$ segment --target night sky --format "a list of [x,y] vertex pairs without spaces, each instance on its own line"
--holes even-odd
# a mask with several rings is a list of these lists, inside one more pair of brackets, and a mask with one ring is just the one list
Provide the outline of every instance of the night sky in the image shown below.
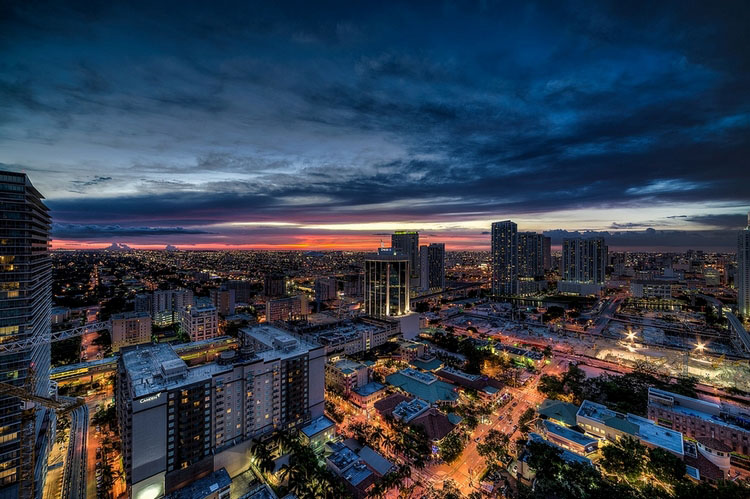
[[394,229],[419,229],[425,241],[445,241],[450,249],[488,248],[490,222],[512,218],[522,230],[547,231],[556,243],[565,232],[604,232],[611,249],[731,249],[750,205],[750,2],[574,2],[348,2],[150,2],[139,5],[135,2],[3,2],[0,11],[0,168],[27,172],[54,212],[54,247],[103,247],[116,240],[136,247],[372,249]]

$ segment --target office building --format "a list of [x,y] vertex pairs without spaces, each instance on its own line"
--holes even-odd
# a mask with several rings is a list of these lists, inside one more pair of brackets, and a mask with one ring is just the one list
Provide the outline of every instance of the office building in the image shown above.
[[338,277],[341,295],[345,298],[352,298],[357,299],[362,298],[364,291],[364,275],[361,273],[355,273],[353,274],[346,274]]
[[738,232],[737,261],[737,268],[735,285],[738,292],[738,299],[737,304],[738,314],[742,316],[746,321],[750,319],[750,213],[748,213],[748,225],[742,230]]
[[439,292],[445,289],[445,245],[442,243],[431,243],[429,246],[425,245],[420,248],[420,284],[423,291]]
[[266,302],[266,322],[284,321],[301,319],[309,315],[309,308],[307,296],[302,294],[296,296],[284,298],[273,299]]
[[365,260],[365,295],[364,305],[365,313],[371,316],[378,317],[402,316],[410,313],[410,261],[408,257],[397,254],[391,251],[380,250],[378,254],[367,256]]
[[518,277],[518,247],[517,224],[508,220],[493,223],[491,230],[491,254],[492,276],[491,286],[493,295],[517,295]]
[[184,333],[188,335],[191,341],[199,341],[212,338],[219,336],[218,325],[218,313],[216,307],[208,301],[200,301],[199,303],[187,306],[182,310],[180,324]]
[[264,281],[263,292],[264,296],[272,298],[285,296],[287,292],[286,285],[286,278],[284,274],[278,273],[265,274]]
[[325,346],[327,355],[341,354],[348,355],[357,354],[382,345],[387,342],[389,338],[395,334],[393,327],[384,327],[378,324],[373,324],[361,321],[350,321],[338,324],[313,334],[315,341]]
[[224,351],[217,362],[189,368],[168,343],[124,347],[118,360],[116,394],[117,411],[122,440],[124,469],[129,493],[135,499],[153,498],[169,494],[224,467],[232,478],[250,466],[252,440],[275,431],[302,427],[323,414],[325,353],[321,347],[268,325],[240,330],[245,343],[240,351]]
[[561,280],[558,284],[558,288],[561,292],[585,295],[595,294],[600,291],[606,281],[607,249],[604,238],[599,237],[595,238],[563,238],[561,265]]
[[420,263],[419,258],[419,233],[415,231],[396,231],[391,237],[391,247],[396,255],[405,256],[409,262],[411,284],[416,290],[420,276],[419,267]]
[[193,303],[193,293],[189,290],[180,289],[176,290],[158,290],[153,292],[151,300],[151,314],[153,325],[160,327],[168,326],[180,322],[181,313],[184,308]]
[[724,402],[716,403],[693,398],[650,387],[648,393],[648,417],[661,426],[678,431],[694,439],[701,437],[709,438],[717,440],[735,452],[746,455],[750,452],[750,408]]
[[210,289],[210,297],[219,314],[223,316],[232,315],[235,313],[235,290],[222,286],[219,289]]
[[134,312],[143,312],[151,314],[153,305],[153,295],[149,293],[140,293],[135,296],[134,303]]
[[673,296],[673,287],[677,286],[677,282],[673,281],[635,280],[630,281],[630,289],[631,295],[635,298],[641,298],[665,300],[670,300]]
[[[41,196],[24,173],[0,172],[0,268],[2,272],[0,295],[3,311],[0,321],[0,342],[9,342],[34,338],[39,340],[33,347],[10,353],[0,354],[0,377],[5,382],[28,389],[41,396],[50,396],[50,345],[48,341],[51,317],[51,265],[49,253],[50,235],[50,216]],[[50,428],[54,423],[54,416],[43,407],[37,406],[34,433],[30,441],[21,437],[21,405],[16,397],[0,396],[0,497],[41,496],[46,475]],[[21,483],[22,471],[27,479]]]
[[150,342],[152,333],[152,321],[150,315],[145,312],[126,312],[128,313],[113,314],[110,319],[112,327],[111,332],[112,350],[117,353],[122,347]]

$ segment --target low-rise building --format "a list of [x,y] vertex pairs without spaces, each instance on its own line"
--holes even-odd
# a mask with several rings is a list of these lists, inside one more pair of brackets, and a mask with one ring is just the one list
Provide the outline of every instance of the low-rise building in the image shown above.
[[111,323],[112,327],[111,332],[112,350],[117,353],[123,346],[135,345],[150,342],[152,333],[152,321],[150,315],[145,312],[126,312],[128,313],[113,314],[111,317]]
[[336,391],[348,395],[354,390],[367,384],[369,380],[369,369],[363,364],[346,358],[327,362],[325,368],[325,383],[327,389]]
[[562,448],[583,456],[589,455],[598,449],[599,440],[591,437],[567,427],[556,424],[548,420],[540,420],[538,427],[541,433],[548,441],[553,443]]
[[668,300],[673,297],[673,287],[676,283],[671,281],[657,280],[633,280],[630,284],[630,291],[632,296],[636,298],[643,298]]
[[658,447],[668,451],[682,458],[684,454],[682,433],[657,425],[653,421],[631,414],[623,414],[612,410],[601,404],[585,400],[578,411],[576,419],[579,427],[583,428],[586,433],[601,439],[605,439],[614,442],[626,437],[635,438],[648,447]]
[[318,455],[322,454],[327,443],[336,440],[336,427],[335,423],[325,416],[319,416],[300,429],[300,440],[303,446],[309,447]]
[[550,399],[545,399],[537,409],[537,413],[544,419],[547,419],[557,424],[570,427],[577,425],[576,416],[579,408],[576,404]]
[[410,368],[407,368],[387,376],[386,381],[393,386],[408,394],[421,399],[431,404],[456,404],[458,396],[454,386],[439,380],[434,374],[425,372],[420,372]]
[[426,352],[426,345],[423,343],[414,341],[404,340],[399,342],[399,347],[397,353],[400,360],[404,362],[410,363],[416,359],[424,357]]
[[659,425],[668,428],[681,432],[694,439],[701,437],[711,438],[721,442],[733,451],[747,456],[750,450],[750,408],[724,402],[716,403],[693,398],[650,387],[648,393],[648,417]]
[[385,395],[385,386],[379,383],[372,381],[350,392],[349,399],[352,403],[367,412],[368,412],[373,408],[375,403]]

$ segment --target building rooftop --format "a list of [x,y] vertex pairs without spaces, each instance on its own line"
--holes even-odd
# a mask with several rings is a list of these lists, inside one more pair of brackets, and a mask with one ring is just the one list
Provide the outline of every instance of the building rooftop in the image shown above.
[[260,324],[239,330],[241,331],[255,348],[255,354],[259,357],[266,361],[277,359],[284,359],[298,356],[319,348],[324,348],[308,339],[303,338],[294,334],[266,324]]
[[364,364],[345,358],[343,358],[331,363],[335,366],[335,368],[344,374],[351,374],[360,369],[366,368]]
[[566,427],[556,424],[548,420],[543,420],[542,423],[546,432],[557,435],[565,439],[576,443],[582,446],[586,446],[591,444],[597,442],[597,439],[589,437],[584,434]]
[[430,408],[430,409],[414,418],[411,423],[414,425],[418,425],[423,427],[428,438],[432,441],[437,441],[441,440],[451,432],[455,426],[449,417],[434,408]]
[[311,421],[308,425],[302,427],[300,431],[309,438],[313,437],[319,433],[328,429],[335,426],[334,422],[325,416],[319,416]]
[[122,313],[112,314],[111,317],[112,320],[119,319],[144,318],[150,318],[150,315],[146,312],[124,312]]
[[225,468],[220,469],[181,488],[165,496],[165,499],[203,499],[220,490],[230,486],[232,481]]
[[[566,461],[572,463],[577,462],[592,465],[592,463],[590,459],[567,450],[553,443],[546,440],[537,433],[531,432],[529,435],[529,441],[539,442],[552,447],[561,451],[561,458]],[[525,460],[528,458],[528,452],[525,452],[522,459]]]
[[427,359],[421,358],[417,358],[410,362],[412,365],[420,369],[427,371],[434,371],[441,368],[443,364],[441,360],[434,356]]
[[357,392],[356,393],[364,397],[372,395],[384,389],[385,386],[377,382],[372,381],[353,391]]
[[684,452],[682,433],[662,427],[650,420],[628,413],[627,418],[630,423],[637,425],[638,429],[637,435],[641,440],[674,453],[678,455],[682,456]]
[[430,407],[430,404],[418,398],[415,398],[411,400],[398,403],[392,412],[393,416],[407,423],[426,410]]
[[439,380],[433,375],[429,373],[418,372],[412,369],[404,369],[386,377],[387,382],[414,396],[422,399],[431,404],[439,402],[452,402],[458,399],[458,395],[453,386],[445,382]]
[[364,446],[359,452],[359,456],[367,465],[379,475],[382,476],[389,472],[394,466],[393,464],[380,454],[367,446]]
[[579,407],[574,404],[550,399],[545,399],[541,404],[537,410],[539,414],[548,418],[549,419],[561,422],[568,426],[576,426],[576,414],[578,411]]
[[134,393],[133,398],[139,398],[165,390],[187,385],[201,381],[227,368],[214,363],[195,367],[188,369],[187,364],[181,359],[170,345],[162,343],[146,344],[121,349],[121,359],[130,378]]
[[733,429],[746,432],[750,431],[750,408],[723,401],[719,404],[705,400],[697,399],[650,387],[649,392],[649,406],[660,406],[679,414],[698,418]]

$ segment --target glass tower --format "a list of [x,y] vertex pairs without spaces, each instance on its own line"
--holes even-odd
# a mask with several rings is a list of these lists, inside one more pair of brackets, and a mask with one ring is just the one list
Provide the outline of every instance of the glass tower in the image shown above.
[[[50,218],[47,207],[42,202],[43,197],[33,186],[25,174],[10,172],[0,172],[0,344],[37,337],[40,341],[32,348],[0,354],[0,381],[33,390],[37,395],[50,396],[50,347],[49,340],[51,301],[51,263],[49,255]],[[18,497],[22,451],[21,428],[21,403],[17,397],[0,396],[0,497]],[[50,425],[54,423],[50,412],[37,405],[35,433],[35,460],[34,467],[36,496],[41,497],[46,471]]]

